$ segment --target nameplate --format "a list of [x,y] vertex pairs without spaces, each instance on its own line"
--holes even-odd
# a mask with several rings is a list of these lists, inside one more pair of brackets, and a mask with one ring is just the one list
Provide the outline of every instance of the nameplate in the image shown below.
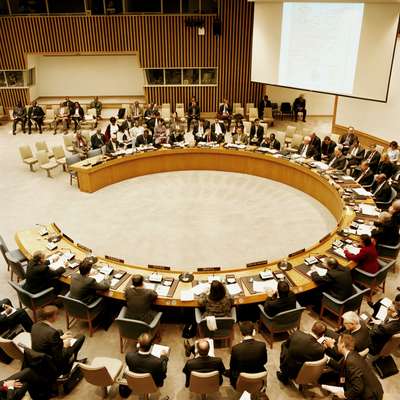
[[199,267],[198,269],[197,267],[197,272],[204,272],[221,271],[221,267]]
[[247,268],[256,267],[256,266],[268,264],[268,260],[262,260],[260,261],[259,261],[248,263],[246,265]]
[[77,242],[77,247],[86,252],[91,253],[92,253],[92,250],[89,248],[85,246],[78,243]]
[[158,270],[169,271],[171,270],[171,267],[167,266],[153,265],[149,264],[148,267],[150,269]]
[[69,236],[64,233],[63,232],[62,236],[69,241],[73,243],[75,242],[69,237]]
[[295,252],[289,254],[288,257],[289,258],[293,257],[302,253],[306,250],[305,249],[306,248],[301,249]]
[[331,234],[330,233],[326,235],[318,241],[320,242],[318,243],[321,243],[328,239],[329,237],[330,239]]
[[61,230],[56,223],[53,223],[54,228],[59,232],[61,232]]
[[123,265],[124,261],[123,259],[122,259],[107,255],[105,255],[105,258],[112,261],[120,263],[122,263]]

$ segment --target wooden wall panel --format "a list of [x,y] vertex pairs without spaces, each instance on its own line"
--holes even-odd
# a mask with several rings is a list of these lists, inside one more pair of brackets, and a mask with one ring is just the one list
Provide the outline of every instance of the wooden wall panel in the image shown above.
[[[59,54],[125,52],[138,52],[142,68],[177,67],[218,67],[218,87],[190,88],[181,87],[149,88],[145,90],[153,101],[175,101],[187,103],[193,93],[200,99],[202,111],[215,111],[217,103],[226,95],[231,101],[244,103],[258,100],[262,96],[263,85],[250,83],[252,31],[254,4],[243,0],[221,0],[221,36],[213,35],[213,16],[204,16],[205,26],[205,36],[199,36],[196,28],[185,27],[186,16],[164,15],[159,16],[147,15],[97,16],[56,16],[42,17],[34,16],[4,17],[0,18],[0,69],[26,69],[26,53],[48,53]],[[8,106],[12,96],[18,97],[18,95],[3,94],[4,90],[0,89],[0,97],[2,101],[8,100],[4,105]]]
[[18,101],[22,101],[22,104],[28,104],[29,98],[29,93],[28,89],[25,89],[21,88],[19,89],[4,89],[0,90],[0,104],[4,106],[4,107],[8,109],[11,108],[16,105]]

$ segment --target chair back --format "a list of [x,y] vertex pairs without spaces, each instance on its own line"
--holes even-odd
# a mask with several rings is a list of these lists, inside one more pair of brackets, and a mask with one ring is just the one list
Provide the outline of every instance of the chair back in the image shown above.
[[88,312],[88,305],[81,301],[70,297],[67,295],[59,295],[63,302],[65,311],[70,315],[73,317],[84,319],[87,318]]
[[380,145],[376,145],[375,148],[378,152],[382,154],[384,150],[384,146]]
[[283,113],[291,114],[292,110],[291,104],[288,102],[282,102],[280,107],[280,111]]
[[66,157],[66,162],[67,166],[68,166],[72,165],[81,161],[80,155],[78,154],[73,155],[68,157]]
[[149,333],[152,329],[149,324],[142,321],[128,318],[125,317],[127,311],[127,307],[125,305],[121,310],[120,314],[115,320],[116,323],[119,329],[120,335],[122,337],[136,340],[143,333]]
[[189,386],[189,390],[194,393],[201,394],[205,394],[218,392],[220,384],[219,371],[203,372],[192,371],[190,377]]
[[97,115],[96,108],[92,108],[87,110],[87,115],[89,116],[96,117]]
[[330,133],[330,136],[331,140],[335,142],[337,144],[339,143],[340,139],[340,135],[332,133],[331,135]]
[[203,318],[200,322],[199,327],[202,333],[203,333],[203,337],[215,338],[224,337],[229,337],[235,323],[235,318],[231,317],[216,317],[215,320],[216,320],[217,330],[211,331],[207,328],[207,320]]
[[9,357],[13,359],[17,359],[23,361],[24,355],[24,353],[22,349],[12,340],[7,339],[0,337],[0,347]]
[[86,141],[88,145],[89,147],[91,143],[91,133],[88,131],[82,131],[82,135],[83,137]]
[[260,317],[270,331],[271,332],[282,332],[290,330],[299,327],[302,313],[305,309],[304,307],[300,307],[297,303],[297,307],[291,310],[284,311],[279,313],[272,317],[271,317],[266,314],[262,305],[259,305]]
[[233,103],[232,107],[233,113],[234,114],[238,113],[238,108],[241,108],[241,103]]
[[264,118],[272,119],[273,118],[272,107],[265,107],[264,110]]
[[292,148],[299,148],[299,147],[303,141],[303,136],[300,134],[294,134],[292,138],[291,145]]
[[249,110],[248,117],[249,115],[249,120],[253,120],[257,118],[258,118],[258,112],[257,108],[253,107],[249,107],[248,112]]
[[236,390],[241,393],[245,391],[251,394],[259,393],[265,385],[265,380],[267,376],[267,370],[259,373],[247,373],[241,372],[238,378],[236,385]]
[[244,131],[245,134],[250,135],[250,131],[251,129],[252,123],[248,121],[243,121]]
[[55,288],[51,287],[41,292],[33,294],[23,289],[24,280],[17,284],[11,281],[8,282],[16,291],[19,299],[23,305],[31,309],[37,308],[42,306],[48,304],[50,300],[54,298],[54,289]]
[[130,371],[126,371],[125,374],[128,385],[132,390],[135,395],[145,395],[157,392],[158,388],[155,383],[150,373],[135,373]]
[[71,134],[66,134],[68,135],[63,135],[64,146],[66,147],[73,146],[73,135]]
[[260,123],[260,126],[263,127],[264,131],[264,134],[267,133],[268,125],[268,123]]
[[13,114],[13,110],[11,109],[7,110],[9,111],[9,116],[10,120],[13,120],[14,119]]
[[400,345],[400,333],[393,335],[385,344],[379,354],[379,356],[384,357],[391,355],[393,352],[397,350]]
[[7,259],[6,254],[9,250],[8,247],[5,242],[2,236],[0,234],[0,250],[7,264],[8,264],[8,260]]
[[276,131],[275,134],[276,139],[280,142],[281,148],[281,150],[283,150],[285,146],[286,133],[281,131]]
[[65,154],[64,150],[62,146],[54,146],[53,148],[52,146],[53,155],[54,153],[54,158],[57,160],[64,158],[65,158]]
[[244,108],[242,107],[237,107],[236,110],[235,114],[239,114],[243,116],[244,116]]
[[352,296],[345,300],[344,304],[344,308],[343,312],[359,310],[363,299],[364,294],[365,294],[370,290],[368,289],[362,290],[357,287],[357,286],[353,284],[353,289],[354,287],[355,292]]
[[45,119],[50,120],[54,120],[55,118],[55,110],[52,108],[46,110]]
[[31,149],[29,145],[22,145],[24,146],[20,146],[19,149],[20,155],[23,161],[29,158],[33,158],[33,154]]
[[45,150],[40,150],[36,153],[36,157],[38,160],[39,165],[43,165],[49,163],[49,159],[48,154]]
[[167,120],[171,119],[170,118],[170,111],[171,110],[162,108],[161,111],[160,115],[162,119]]
[[297,127],[295,126],[288,125],[286,129],[286,136],[292,138],[293,138],[294,135],[297,129]]
[[26,275],[26,273],[23,267],[21,262],[13,258],[10,254],[11,253],[6,253],[5,257],[9,266],[11,269],[13,273],[15,273],[18,278],[18,280],[24,280]]
[[176,113],[178,118],[183,118],[184,116],[184,110],[183,106],[181,109],[181,107],[177,107],[176,109]]
[[380,268],[376,274],[376,280],[377,284],[379,284],[386,280],[386,277],[389,271],[394,265],[396,262],[395,260],[391,260],[388,262],[383,261],[385,260],[379,259],[378,258],[378,262],[380,266]]
[[100,149],[93,149],[88,151],[87,156],[89,158],[101,155],[102,153],[101,147]]
[[44,141],[38,141],[40,142],[36,142],[35,145],[37,151],[42,151],[42,150],[46,152],[49,152],[49,150],[46,142]]
[[303,364],[295,379],[295,383],[300,385],[313,384],[317,384],[319,379],[325,368],[328,358],[329,357],[325,356],[321,359],[316,361],[308,361]]
[[176,103],[175,105],[176,109],[179,108],[185,109],[184,108],[184,103]]
[[250,108],[254,108],[254,103],[246,103],[245,105],[245,109],[246,115],[249,115],[250,109]]
[[80,363],[79,365],[84,377],[85,377],[86,381],[93,385],[102,387],[111,386],[114,382],[107,369],[105,366],[99,366],[93,367],[89,365]]

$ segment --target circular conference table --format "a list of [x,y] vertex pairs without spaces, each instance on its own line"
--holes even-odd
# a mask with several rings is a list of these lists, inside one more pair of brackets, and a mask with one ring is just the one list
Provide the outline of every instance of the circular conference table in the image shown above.
[[[357,206],[357,200],[345,198],[346,190],[360,186],[356,182],[341,180],[336,176],[326,174],[311,167],[307,164],[302,165],[284,158],[278,158],[268,154],[255,152],[253,147],[242,150],[230,150],[223,148],[185,148],[181,149],[165,149],[110,158],[103,156],[97,156],[73,165],[73,169],[77,172],[80,190],[87,192],[94,192],[105,186],[127,179],[148,174],[164,172],[188,170],[211,170],[243,173],[274,180],[289,185],[310,195],[327,207],[338,221],[335,229],[309,248],[300,250],[288,255],[288,260],[294,268],[282,272],[277,265],[282,260],[266,261],[256,261],[243,266],[233,266],[222,269],[212,267],[193,270],[194,282],[183,282],[179,280],[179,275],[184,272],[169,266],[140,266],[126,263],[121,259],[110,256],[98,257],[97,268],[111,267],[114,279],[110,290],[103,295],[124,301],[124,291],[132,274],[139,273],[148,278],[151,274],[162,275],[163,284],[168,280],[170,286],[159,292],[156,304],[164,306],[194,307],[198,305],[197,296],[188,299],[184,294],[196,284],[218,277],[224,281],[233,276],[241,291],[234,296],[236,305],[263,302],[267,294],[254,291],[254,281],[260,280],[259,273],[269,270],[273,273],[283,273],[295,293],[301,293],[317,287],[307,273],[310,267],[303,262],[305,258],[317,255],[332,256],[332,245],[335,241],[343,239],[342,232],[351,225],[356,217],[371,221],[373,217],[357,214],[352,207]],[[15,238],[17,245],[27,258],[31,258],[35,251],[41,250],[50,255],[56,252],[71,253],[74,257],[69,268],[61,279],[66,283],[70,283],[70,277],[76,270],[78,261],[92,254],[91,249],[75,241],[63,232],[56,224],[52,223],[47,226],[48,235],[41,236],[41,226],[16,232]],[[57,249],[48,250],[48,237],[58,235]],[[355,264],[337,256],[342,265],[353,268]],[[373,199],[363,199],[363,202],[374,206]],[[346,238],[358,242],[358,236],[351,235]],[[347,206],[345,200],[349,202]]]

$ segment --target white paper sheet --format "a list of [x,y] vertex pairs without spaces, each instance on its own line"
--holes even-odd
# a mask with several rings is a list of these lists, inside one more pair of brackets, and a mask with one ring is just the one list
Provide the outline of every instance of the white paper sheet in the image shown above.
[[381,321],[385,321],[388,312],[388,308],[382,305],[381,306],[377,314],[376,315],[376,319],[380,320]]
[[375,206],[367,204],[360,204],[359,207],[361,213],[365,215],[373,216],[377,216],[379,215],[379,211],[376,210]]
[[345,248],[346,250],[355,255],[359,254],[359,253],[361,249],[358,247],[351,245],[346,245]]
[[372,194],[370,192],[363,188],[353,188],[353,190],[357,195],[362,196],[372,196]]
[[156,290],[157,294],[161,296],[167,296],[169,291],[169,287],[161,285],[158,285],[158,286]]
[[233,296],[242,292],[241,288],[238,283],[234,283],[232,284],[227,284],[226,287],[230,295]]
[[209,291],[210,289],[210,284],[208,283],[200,283],[198,284],[192,288],[193,293],[198,296]]
[[344,399],[345,398],[344,393],[344,389],[343,387],[328,385],[323,385],[325,384],[321,385],[322,389],[324,389],[332,393],[340,398]]
[[383,305],[387,307],[390,307],[392,304],[392,300],[387,297],[384,298],[379,302]]
[[185,290],[181,291],[181,301],[193,301],[194,299],[194,294],[192,290],[190,288],[189,290]]
[[144,288],[152,290],[155,290],[155,284],[150,282],[144,282],[143,284]]
[[165,353],[169,354],[170,348],[167,346],[157,344],[153,344],[151,349],[151,353],[152,355],[157,357],[160,358],[162,353],[167,352]]
[[325,276],[327,274],[327,270],[326,268],[322,268],[317,266],[314,266],[308,271],[307,275],[312,276],[310,275],[314,272],[317,272],[320,277]]
[[323,170],[325,170],[329,169],[329,168],[328,164],[318,161],[313,161],[311,165],[316,168]]
[[266,292],[269,289],[276,291],[277,289],[278,282],[274,279],[270,279],[272,280],[262,281],[253,281],[253,289],[255,292],[262,293]]

